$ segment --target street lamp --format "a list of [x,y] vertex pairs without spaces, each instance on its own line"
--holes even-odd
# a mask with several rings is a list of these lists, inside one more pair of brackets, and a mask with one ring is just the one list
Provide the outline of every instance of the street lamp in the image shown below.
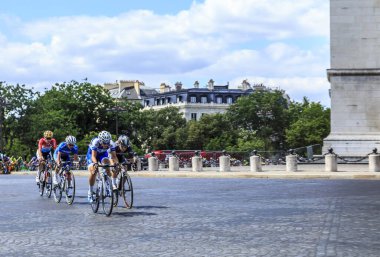
[[125,109],[120,106],[119,107],[116,102],[116,105],[116,106],[112,108],[108,109],[107,110],[107,111],[114,112],[116,113],[116,136],[120,135],[119,134],[118,129],[119,125],[118,124],[118,118],[119,114],[117,113],[121,112],[124,112],[129,111]]

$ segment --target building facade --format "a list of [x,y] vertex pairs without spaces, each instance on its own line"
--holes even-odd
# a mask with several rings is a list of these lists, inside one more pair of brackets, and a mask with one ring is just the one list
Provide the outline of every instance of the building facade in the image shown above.
[[215,85],[213,80],[211,79],[205,88],[199,88],[199,83],[196,81],[193,88],[185,89],[183,88],[181,83],[177,82],[173,90],[168,86],[164,84],[161,84],[159,93],[144,98],[143,105],[145,110],[150,109],[157,110],[171,106],[179,109],[179,110],[187,121],[192,120],[199,120],[202,116],[206,114],[225,113],[230,105],[236,102],[239,97],[251,94],[256,90],[269,90],[265,86],[259,85],[252,87],[250,85],[245,79],[239,89],[229,89],[229,84],[225,85]]
[[193,88],[183,88],[182,83],[177,82],[173,88],[163,82],[157,90],[149,88],[145,88],[144,83],[137,81],[122,81],[115,83],[109,83],[105,84],[105,88],[111,91],[111,97],[125,99],[131,101],[140,102],[143,106],[144,110],[152,109],[157,110],[169,107],[177,107],[186,120],[199,120],[202,116],[206,114],[225,113],[230,105],[236,102],[239,97],[246,96],[260,90],[272,90],[260,84],[252,86],[245,79],[237,89],[230,89],[229,84],[223,85],[216,85],[211,78],[206,87],[199,88],[199,82],[195,81]]

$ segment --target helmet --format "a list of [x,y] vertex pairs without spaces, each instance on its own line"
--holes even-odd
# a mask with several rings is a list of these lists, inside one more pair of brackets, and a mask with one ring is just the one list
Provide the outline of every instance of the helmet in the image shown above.
[[125,135],[121,135],[120,137],[119,135],[118,142],[123,146],[127,146],[125,147],[129,146],[129,138]]
[[100,143],[102,143],[109,144],[111,140],[111,134],[107,131],[101,131],[98,136]]
[[65,138],[65,142],[68,144],[75,145],[76,143],[76,138],[73,136],[70,135]]
[[52,138],[53,136],[53,132],[49,130],[48,130],[44,132],[44,138]]

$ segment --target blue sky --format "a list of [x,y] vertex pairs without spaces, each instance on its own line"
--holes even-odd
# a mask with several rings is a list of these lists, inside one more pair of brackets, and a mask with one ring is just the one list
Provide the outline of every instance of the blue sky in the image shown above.
[[163,82],[173,86],[179,80],[187,87],[191,87],[196,80],[204,86],[211,77],[218,84],[229,83],[231,87],[238,87],[245,78],[252,84],[262,83],[274,88],[282,88],[290,95],[291,99],[299,101],[305,96],[326,106],[330,105],[328,94],[329,84],[326,78],[326,71],[329,67],[329,0],[205,0],[201,1],[181,0],[116,0],[102,1],[98,0],[32,1],[13,0],[2,3],[0,13],[0,80],[10,84],[20,83],[41,91],[58,82],[88,78],[89,82],[97,84],[119,80],[139,80],[145,82],[146,87],[156,88]]

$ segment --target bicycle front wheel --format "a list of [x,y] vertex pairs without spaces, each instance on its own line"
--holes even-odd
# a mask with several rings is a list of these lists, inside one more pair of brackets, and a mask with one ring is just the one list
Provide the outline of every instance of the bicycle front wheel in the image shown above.
[[53,191],[53,196],[56,203],[59,203],[61,201],[62,195],[62,191],[61,186],[64,185],[63,178],[59,178],[61,179],[61,182],[58,184],[54,186]]
[[122,194],[123,198],[126,208],[132,208],[133,204],[133,187],[131,179],[128,173],[126,173],[122,178],[123,181],[122,186]]
[[39,185],[39,192],[40,196],[43,196],[44,192],[45,184],[45,178],[43,170],[41,173],[40,171],[39,182],[40,180]]
[[106,216],[110,216],[112,212],[113,208],[114,197],[112,188],[112,184],[111,179],[107,176],[106,176],[102,178],[102,204],[103,210],[106,215]]
[[49,172],[46,172],[45,183],[45,197],[46,195],[49,199],[51,197],[52,189],[52,180],[51,173],[52,175],[51,171],[47,171]]
[[93,199],[91,203],[91,207],[94,213],[98,213],[97,212],[99,208],[100,200],[100,198],[102,194],[102,182],[98,181],[97,182],[96,191],[94,195],[93,194]]
[[66,184],[65,193],[66,197],[66,201],[70,206],[73,202],[75,197],[75,179],[74,175],[72,171],[70,171],[69,174],[71,179],[69,180],[67,180]]

